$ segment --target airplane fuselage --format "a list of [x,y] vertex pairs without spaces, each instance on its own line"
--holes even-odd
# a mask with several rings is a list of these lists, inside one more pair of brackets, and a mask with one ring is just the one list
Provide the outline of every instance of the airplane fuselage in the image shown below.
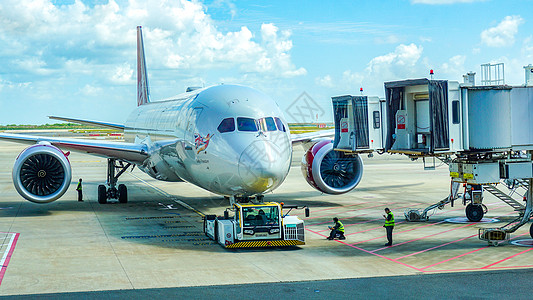
[[232,85],[219,85],[186,93],[164,100],[145,104],[138,107],[131,113],[125,125],[124,135],[127,142],[142,143],[147,145],[149,157],[139,168],[156,179],[170,181],[186,181],[217,194],[231,196],[247,196],[263,194],[275,189],[283,182],[289,171],[292,154],[292,148],[289,131],[281,110],[275,102],[263,93],[248,87]]

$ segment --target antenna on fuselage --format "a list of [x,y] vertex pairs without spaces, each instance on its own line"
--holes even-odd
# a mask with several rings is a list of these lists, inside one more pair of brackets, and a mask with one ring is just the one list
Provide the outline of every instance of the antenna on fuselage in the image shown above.
[[142,26],[137,26],[137,79],[138,77],[137,86],[137,98],[138,106],[145,104],[150,102],[149,97],[148,79],[147,77],[145,57],[144,51],[144,47],[142,33]]

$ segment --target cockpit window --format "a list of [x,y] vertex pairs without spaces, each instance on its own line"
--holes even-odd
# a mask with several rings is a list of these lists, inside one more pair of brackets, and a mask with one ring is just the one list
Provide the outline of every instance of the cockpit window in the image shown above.
[[268,131],[276,131],[276,125],[274,120],[272,117],[269,117],[265,118],[259,119],[260,129],[265,132]]
[[285,126],[284,125],[282,121],[277,117],[275,117],[275,122],[277,126],[280,131],[286,132]]
[[238,117],[237,120],[237,126],[239,131],[249,131],[254,132],[258,131],[258,127],[255,119],[242,117]]
[[231,132],[233,132],[235,129],[235,123],[233,118],[227,118],[223,120],[222,121],[217,128],[220,133]]

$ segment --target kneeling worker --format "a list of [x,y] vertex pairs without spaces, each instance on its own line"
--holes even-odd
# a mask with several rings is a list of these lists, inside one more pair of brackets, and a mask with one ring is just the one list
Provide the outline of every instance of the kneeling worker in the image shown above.
[[345,239],[344,232],[344,227],[337,217],[334,217],[333,220],[335,223],[333,227],[329,226],[328,227],[331,231],[330,235],[328,238],[328,240],[332,240],[336,237],[337,233],[338,235],[339,240],[343,240]]

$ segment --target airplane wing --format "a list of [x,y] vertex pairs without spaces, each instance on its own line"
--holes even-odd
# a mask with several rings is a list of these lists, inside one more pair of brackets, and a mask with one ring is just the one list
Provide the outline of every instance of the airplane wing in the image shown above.
[[6,140],[19,143],[28,144],[35,144],[41,142],[47,142],[57,147],[65,150],[74,151],[82,153],[86,153],[108,158],[114,158],[137,164],[141,164],[149,156],[147,146],[143,144],[128,143],[122,142],[113,142],[97,140],[93,140],[69,138],[45,137],[28,135],[16,134],[0,133],[0,140]]
[[107,128],[114,129],[124,130],[125,125],[119,124],[106,122],[87,120],[81,119],[69,118],[54,116],[48,116],[49,119],[53,119],[68,122],[80,124],[84,125],[88,125]]
[[296,134],[291,134],[291,139],[293,146],[308,142],[316,139],[325,138],[334,138],[335,134],[335,129],[330,129],[328,130],[322,130],[308,133]]

